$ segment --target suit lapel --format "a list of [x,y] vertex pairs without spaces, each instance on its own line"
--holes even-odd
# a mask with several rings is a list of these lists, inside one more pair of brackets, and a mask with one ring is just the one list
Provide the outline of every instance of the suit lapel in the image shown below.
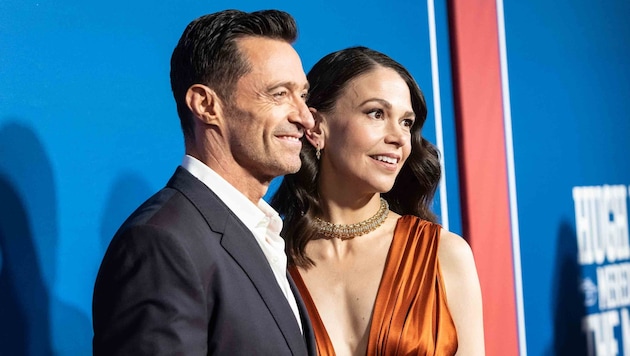
[[285,296],[282,292],[264,255],[251,233],[240,221],[234,221],[234,223],[226,225],[226,230],[221,243],[228,253],[230,254],[246,273],[258,291],[285,337],[288,344],[294,354],[302,354],[304,349],[304,342],[294,315]]
[[[303,354],[304,346],[304,341],[293,313],[277,282],[269,264],[250,230],[246,227],[208,187],[180,166],[167,184],[183,193],[197,208],[203,216],[212,230],[223,235],[221,244],[248,276],[272,315],[285,338],[293,354]],[[295,294],[294,284],[291,279],[291,287]],[[304,305],[297,294],[298,303]],[[302,306],[299,313],[303,313]],[[310,330],[310,323],[307,328]]]

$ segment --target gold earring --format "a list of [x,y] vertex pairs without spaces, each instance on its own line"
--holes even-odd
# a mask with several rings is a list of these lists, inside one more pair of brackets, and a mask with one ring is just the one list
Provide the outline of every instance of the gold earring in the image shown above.
[[318,143],[316,145],[316,153],[315,153],[317,161],[318,160],[320,160],[321,156],[321,150]]

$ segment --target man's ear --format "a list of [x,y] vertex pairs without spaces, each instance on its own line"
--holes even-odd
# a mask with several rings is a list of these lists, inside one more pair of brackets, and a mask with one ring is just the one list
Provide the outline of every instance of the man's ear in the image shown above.
[[194,117],[206,124],[211,125],[219,125],[221,121],[222,111],[221,102],[216,92],[207,86],[200,84],[194,84],[187,90],[186,97],[186,102]]
[[318,147],[319,149],[323,149],[325,145],[326,131],[326,127],[325,118],[323,114],[319,112],[314,108],[309,108],[309,109],[313,116],[315,124],[313,128],[306,130],[305,133],[307,139],[314,147]]

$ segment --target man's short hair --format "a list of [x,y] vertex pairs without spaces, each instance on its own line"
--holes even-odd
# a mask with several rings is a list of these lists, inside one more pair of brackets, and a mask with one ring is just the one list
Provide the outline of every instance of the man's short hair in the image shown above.
[[184,31],[171,57],[171,85],[185,139],[194,139],[194,129],[193,120],[185,99],[187,90],[194,84],[202,84],[212,88],[225,103],[230,101],[238,79],[249,72],[250,64],[239,50],[237,44],[239,38],[251,36],[282,40],[292,44],[297,37],[297,26],[292,16],[286,12],[275,10],[265,10],[248,13],[237,10],[226,10],[200,17],[191,22]]

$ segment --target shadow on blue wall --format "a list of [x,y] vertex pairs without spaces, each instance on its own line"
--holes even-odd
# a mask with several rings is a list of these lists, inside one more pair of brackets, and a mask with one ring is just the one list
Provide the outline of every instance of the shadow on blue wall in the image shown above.
[[[37,250],[36,229],[35,224],[39,222],[47,224],[54,220],[56,203],[54,197],[51,169],[41,144],[30,130],[17,124],[11,124],[0,128],[0,246],[3,257],[0,276],[0,355],[53,355],[50,331],[50,297],[42,267],[49,267],[43,264],[53,260],[49,258],[42,258]],[[48,210],[45,214],[38,216],[29,210],[28,194],[37,194],[36,201],[41,211]],[[48,237],[56,238],[56,227],[49,227],[51,233]],[[52,256],[54,251],[39,251]],[[57,242],[48,240],[49,246],[54,246]]]
[[56,277],[58,239],[57,196],[52,165],[43,144],[32,129],[22,124],[16,119],[0,127],[0,248],[2,256],[0,271],[0,355],[51,355],[60,351],[71,354],[86,355],[91,353],[91,330],[89,317],[74,306],[55,297],[52,291]]
[[554,308],[553,312],[554,322],[553,349],[547,354],[554,355],[569,355],[576,356],[587,355],[586,335],[581,328],[583,318],[586,314],[583,294],[580,288],[582,277],[581,269],[577,262],[578,250],[575,229],[566,221],[562,221],[558,229],[557,236],[556,260],[554,283],[554,299],[550,304]]
[[18,193],[8,180],[0,176],[0,244],[3,256],[3,264],[0,273],[0,342],[0,355],[52,355],[49,325],[49,296],[43,281],[33,243],[33,238],[27,213],[24,205]]

